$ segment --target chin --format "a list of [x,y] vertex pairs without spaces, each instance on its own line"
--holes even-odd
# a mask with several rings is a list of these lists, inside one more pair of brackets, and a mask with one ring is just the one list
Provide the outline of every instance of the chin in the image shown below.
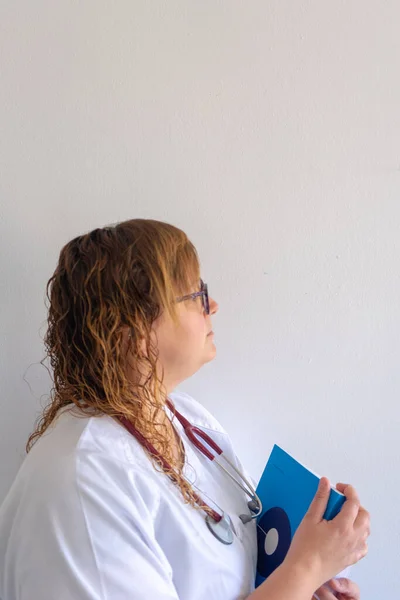
[[214,345],[211,351],[210,349],[210,352],[208,352],[207,357],[205,361],[205,363],[212,361],[215,357],[217,353],[216,348]]

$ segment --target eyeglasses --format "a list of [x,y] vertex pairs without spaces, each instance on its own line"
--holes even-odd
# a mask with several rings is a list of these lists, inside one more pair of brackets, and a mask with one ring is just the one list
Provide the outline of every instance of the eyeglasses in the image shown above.
[[200,279],[200,291],[192,293],[193,294],[186,295],[177,299],[177,302],[181,302],[185,300],[191,299],[195,299],[197,297],[202,296],[202,304],[205,312],[208,316],[210,314],[209,299],[208,292],[208,288],[207,284]]

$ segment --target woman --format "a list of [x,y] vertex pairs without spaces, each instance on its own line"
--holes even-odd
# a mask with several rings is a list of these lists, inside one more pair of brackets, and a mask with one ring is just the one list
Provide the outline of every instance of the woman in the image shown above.
[[[256,527],[246,494],[194,447],[184,433],[178,413],[211,436],[237,468],[243,471],[224,429],[198,402],[174,389],[216,356],[211,318],[219,310],[216,301],[208,296],[207,287],[201,280],[197,252],[184,233],[170,224],[137,218],[79,236],[63,246],[55,272],[48,283],[49,313],[45,344],[55,379],[50,401],[27,445],[29,452],[0,511],[0,600],[132,600],[143,598],[166,600],[310,600],[314,593],[321,600],[337,597],[323,583],[366,554],[370,519],[351,486],[340,486],[348,499],[337,518],[328,523],[322,519],[329,494],[329,483],[325,477],[282,565],[255,591]],[[329,582],[341,599],[358,600],[358,586],[349,581]],[[215,531],[223,514],[234,543],[222,543]]]

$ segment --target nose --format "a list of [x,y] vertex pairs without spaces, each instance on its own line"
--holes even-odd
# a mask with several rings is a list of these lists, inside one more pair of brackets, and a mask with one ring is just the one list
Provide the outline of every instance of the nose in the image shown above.
[[211,297],[209,298],[210,314],[212,314],[212,315],[218,312],[219,308],[219,304],[212,298]]

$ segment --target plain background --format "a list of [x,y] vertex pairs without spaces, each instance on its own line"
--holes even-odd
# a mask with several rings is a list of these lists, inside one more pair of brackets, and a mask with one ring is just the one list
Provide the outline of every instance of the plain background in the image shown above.
[[96,227],[135,217],[149,217],[168,221],[184,229],[200,251],[203,277],[221,308],[213,320],[218,358],[180,387],[198,399],[217,416],[231,434],[243,462],[257,478],[275,441],[323,476],[354,484],[373,517],[369,556],[352,570],[361,587],[363,600],[399,597],[397,581],[400,553],[399,483],[400,298],[400,67],[400,5],[397,0],[317,0],[301,1],[285,0],[87,1],[2,0],[0,5],[1,99],[0,134],[1,266],[1,349],[0,500],[4,497],[23,458],[25,442],[50,386],[45,368],[41,366],[46,318],[44,291],[62,246],[71,238]]

